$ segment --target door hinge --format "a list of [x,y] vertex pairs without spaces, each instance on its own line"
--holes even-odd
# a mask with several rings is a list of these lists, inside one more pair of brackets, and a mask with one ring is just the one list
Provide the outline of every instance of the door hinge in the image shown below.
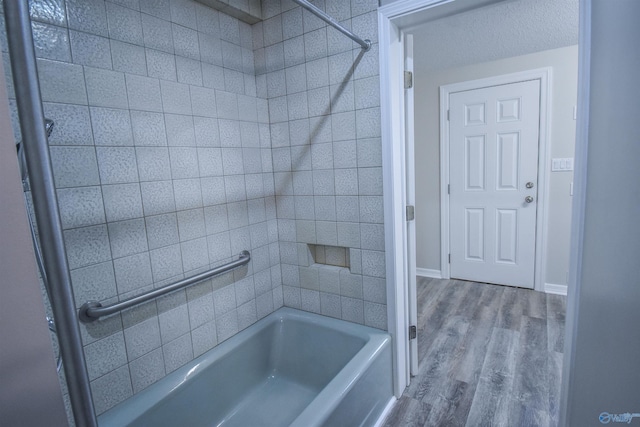
[[413,87],[413,73],[410,71],[405,71],[404,74],[404,87],[405,89],[409,89]]
[[450,195],[450,184],[448,184],[447,193],[448,194]]
[[447,121],[451,120],[450,119],[450,110],[447,110]]
[[450,265],[451,261],[451,254],[448,254],[448,262]]
[[411,340],[416,339],[417,335],[417,328],[415,325],[411,325],[409,328],[409,340]]
[[410,205],[407,205],[406,208],[406,221],[411,221],[415,219],[415,210],[414,206]]

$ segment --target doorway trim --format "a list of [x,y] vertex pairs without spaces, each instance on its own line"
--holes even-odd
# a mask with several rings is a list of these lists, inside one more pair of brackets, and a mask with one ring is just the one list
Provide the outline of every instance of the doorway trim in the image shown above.
[[378,27],[382,160],[385,244],[385,268],[387,284],[387,327],[393,341],[393,393],[399,399],[410,380],[408,327],[409,323],[408,312],[407,266],[405,261],[407,254],[407,229],[405,225],[406,187],[405,150],[405,117],[403,75],[404,67],[404,29],[426,22],[424,14],[432,13],[431,9],[444,5],[449,13],[455,13],[472,8],[498,2],[502,0],[468,0],[464,2],[453,0],[399,0],[378,8]]
[[551,123],[551,104],[552,72],[551,66],[535,69],[444,85],[440,87],[440,193],[441,215],[441,273],[443,279],[450,279],[450,266],[447,256],[450,252],[449,196],[448,192],[449,176],[449,148],[450,144],[449,125],[447,114],[449,107],[449,97],[452,93],[532,80],[540,80],[540,105],[538,155],[538,188],[535,239],[534,290],[544,292],[546,271],[545,250],[548,220],[548,202],[550,175],[550,165],[551,161],[549,147]]

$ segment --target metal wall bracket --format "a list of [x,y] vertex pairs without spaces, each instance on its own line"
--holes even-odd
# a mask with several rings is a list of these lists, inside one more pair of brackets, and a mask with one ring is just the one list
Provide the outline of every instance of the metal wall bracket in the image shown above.
[[409,327],[409,340],[411,340],[416,339],[417,335],[417,327],[414,325],[413,325]]

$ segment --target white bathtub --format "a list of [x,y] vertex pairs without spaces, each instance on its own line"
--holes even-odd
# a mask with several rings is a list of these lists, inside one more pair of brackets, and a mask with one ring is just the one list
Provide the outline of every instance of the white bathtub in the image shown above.
[[392,376],[390,336],[382,331],[347,322],[287,308],[282,308],[144,390],[101,415],[98,419],[100,427],[147,426],[162,427],[190,426],[239,426],[243,427],[284,426],[308,427],[317,426],[373,426],[392,397]]

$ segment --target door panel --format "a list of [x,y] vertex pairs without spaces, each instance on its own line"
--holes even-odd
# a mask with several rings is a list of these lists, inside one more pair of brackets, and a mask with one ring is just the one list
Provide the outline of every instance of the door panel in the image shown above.
[[[460,279],[533,288],[534,280],[539,127],[540,80],[527,81],[460,92],[450,94],[450,142],[450,225],[451,277]],[[527,188],[526,182],[532,182],[533,188]],[[533,198],[529,204],[526,200],[527,195]]]

